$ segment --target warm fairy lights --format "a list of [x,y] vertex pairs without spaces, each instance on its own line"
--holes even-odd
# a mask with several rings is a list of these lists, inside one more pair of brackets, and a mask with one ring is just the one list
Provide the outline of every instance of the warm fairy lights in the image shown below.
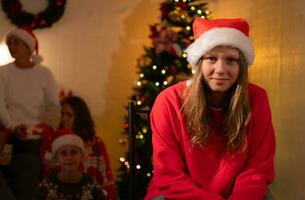
[[143,133],[147,133],[147,128],[145,127],[143,127],[142,130]]

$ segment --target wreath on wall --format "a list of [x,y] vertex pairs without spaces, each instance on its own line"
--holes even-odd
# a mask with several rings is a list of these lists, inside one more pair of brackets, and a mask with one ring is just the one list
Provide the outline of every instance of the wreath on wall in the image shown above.
[[12,23],[18,26],[27,26],[31,28],[32,29],[42,28],[46,28],[52,26],[53,23],[58,21],[62,16],[64,13],[66,2],[66,0],[48,0],[48,5],[46,9],[42,11],[37,14],[33,14],[25,11],[22,9],[22,5],[19,0],[2,0],[2,8],[5,13]]

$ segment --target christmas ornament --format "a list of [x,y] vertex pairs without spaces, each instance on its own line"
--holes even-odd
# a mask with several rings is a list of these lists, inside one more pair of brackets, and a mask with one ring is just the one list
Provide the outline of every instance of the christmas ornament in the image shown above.
[[58,21],[62,16],[64,12],[66,3],[66,0],[48,0],[48,5],[46,9],[37,14],[33,14],[26,11],[22,9],[22,5],[20,1],[18,0],[2,0],[2,8],[11,22],[16,25],[19,26],[26,26],[32,28],[30,29],[44,28],[52,26],[52,24]]

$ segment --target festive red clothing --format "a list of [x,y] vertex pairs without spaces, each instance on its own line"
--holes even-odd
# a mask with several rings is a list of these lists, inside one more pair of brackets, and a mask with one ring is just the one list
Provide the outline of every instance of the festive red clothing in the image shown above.
[[187,130],[185,118],[181,111],[181,96],[186,87],[186,82],[182,82],[166,89],[160,93],[156,100],[151,113],[151,125],[153,133],[153,145],[154,175],[149,187],[145,200],[149,200],[158,195],[163,195],[165,199],[186,200],[222,200],[226,199],[231,200],[262,200],[266,194],[267,186],[274,180],[274,169],[275,137],[271,117],[271,113],[266,92],[261,88],[252,84],[248,86],[252,115],[247,130],[247,149],[241,153],[233,155],[226,154],[226,142],[223,136],[222,123],[222,110],[211,110],[211,115],[216,125],[214,130],[215,136],[205,148],[201,148],[197,145],[190,144],[190,137]]

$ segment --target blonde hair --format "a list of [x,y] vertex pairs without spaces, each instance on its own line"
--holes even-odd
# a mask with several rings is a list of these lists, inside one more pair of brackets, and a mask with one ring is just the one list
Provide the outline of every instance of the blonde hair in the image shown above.
[[[251,111],[248,96],[248,64],[243,54],[239,50],[239,59],[238,63],[240,68],[240,72],[236,84],[229,89],[227,96],[227,101],[223,111],[224,113],[224,118],[223,125],[227,142],[227,149],[229,152],[242,151],[246,147],[247,143],[245,132],[251,115]],[[193,78],[193,82],[183,94],[183,99],[182,112],[185,114],[187,122],[187,127],[191,137],[191,141],[193,144],[197,144],[204,147],[212,136],[210,132],[212,120],[208,112],[207,106],[208,87],[204,81],[201,66],[203,59],[201,58],[197,64],[196,71]]]

